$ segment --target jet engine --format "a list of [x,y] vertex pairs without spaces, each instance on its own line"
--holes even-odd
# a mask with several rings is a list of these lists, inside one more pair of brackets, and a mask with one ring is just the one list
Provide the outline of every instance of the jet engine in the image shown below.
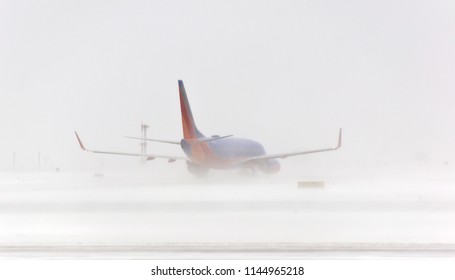
[[265,173],[271,174],[272,173],[277,173],[280,169],[280,165],[278,161],[274,159],[270,159],[268,160],[259,166],[260,170]]

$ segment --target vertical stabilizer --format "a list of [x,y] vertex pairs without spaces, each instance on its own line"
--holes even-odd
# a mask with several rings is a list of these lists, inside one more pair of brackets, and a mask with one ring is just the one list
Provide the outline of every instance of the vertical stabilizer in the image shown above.
[[182,79],[178,81],[179,87],[180,104],[181,110],[182,124],[184,139],[193,139],[201,137],[203,137],[203,135],[197,128],[195,124],[194,120],[188,100]]

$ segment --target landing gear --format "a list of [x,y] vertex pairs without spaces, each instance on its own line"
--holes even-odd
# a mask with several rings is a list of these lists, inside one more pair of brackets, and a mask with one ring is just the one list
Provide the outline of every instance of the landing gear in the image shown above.
[[209,169],[200,165],[191,162],[187,162],[187,170],[192,174],[197,176],[198,177],[206,177],[208,173]]
[[256,171],[255,169],[247,168],[242,168],[244,169],[240,169],[239,174],[240,175],[246,177],[251,177],[255,176],[257,172]]

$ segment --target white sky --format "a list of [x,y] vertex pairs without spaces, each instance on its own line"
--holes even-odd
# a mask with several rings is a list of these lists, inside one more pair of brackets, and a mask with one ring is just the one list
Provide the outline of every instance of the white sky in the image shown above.
[[[122,138],[126,135],[138,135],[141,120],[151,125],[150,137],[180,140],[181,132],[177,79],[184,80],[198,128],[207,134],[227,134],[259,140],[272,153],[330,146],[336,143],[338,127],[344,128],[344,147],[341,151],[288,160],[293,164],[349,165],[355,167],[423,161],[441,165],[445,160],[455,165],[455,1],[126,1],[0,1],[0,170],[12,170],[12,155],[15,150],[19,169],[36,168],[38,151],[49,158],[49,166],[65,169],[84,168],[98,164],[99,156],[81,153],[72,131],[77,130],[90,148],[139,152],[138,143]],[[181,155],[179,147],[154,144],[149,147],[154,152]],[[104,161],[130,164],[136,160],[104,157]]]

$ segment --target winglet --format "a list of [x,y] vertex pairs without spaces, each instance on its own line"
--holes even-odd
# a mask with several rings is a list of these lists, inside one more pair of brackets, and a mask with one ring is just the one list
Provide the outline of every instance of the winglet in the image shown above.
[[86,149],[83,144],[81,140],[76,131],[75,130],[75,134],[77,138],[77,139],[82,150],[86,151]]
[[335,149],[339,149],[342,145],[342,128],[339,129],[339,134],[338,143],[336,147],[335,148]]

